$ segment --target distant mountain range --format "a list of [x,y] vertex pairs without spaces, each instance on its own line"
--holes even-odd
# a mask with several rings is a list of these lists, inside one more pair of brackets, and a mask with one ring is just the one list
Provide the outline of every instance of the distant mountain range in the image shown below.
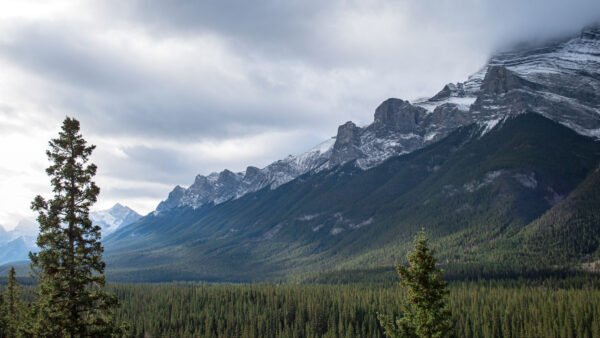
[[117,203],[109,209],[94,212],[90,212],[90,218],[94,224],[100,226],[102,230],[101,231],[103,236],[107,236],[118,229],[119,227],[131,224],[139,220],[142,216],[130,208]]
[[[37,249],[36,242],[39,224],[23,219],[13,230],[7,231],[0,225],[0,265],[12,262],[28,260],[28,253]],[[118,203],[109,209],[90,213],[90,217],[93,223],[100,226],[102,230],[103,237],[115,231],[121,226],[127,225],[139,220],[142,216],[131,209]]]
[[449,275],[516,275],[557,268],[592,269],[600,264],[600,29],[592,26],[575,37],[537,47],[496,54],[481,70],[462,83],[448,84],[434,97],[413,102],[388,98],[375,110],[374,123],[362,128],[349,121],[339,127],[337,136],[301,155],[288,157],[261,169],[249,166],[244,173],[227,171],[197,177],[189,188],[176,187],[154,212],[127,226],[122,226],[105,240],[109,279],[125,281],[205,280],[240,281],[302,279],[315,273],[391,266],[394,262],[402,261],[416,231],[425,227]]

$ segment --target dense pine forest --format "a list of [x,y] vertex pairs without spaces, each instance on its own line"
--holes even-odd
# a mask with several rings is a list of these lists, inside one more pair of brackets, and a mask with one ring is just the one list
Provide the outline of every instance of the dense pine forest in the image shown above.
[[[123,284],[109,284],[107,291],[116,294],[121,305],[115,312],[116,320],[129,323],[129,337],[161,337],[165,336],[192,337],[385,337],[377,317],[378,313],[399,315],[405,292],[396,282],[379,283],[321,284],[219,284],[197,283]],[[520,279],[481,281],[456,281],[450,283],[448,301],[452,312],[453,332],[457,337],[600,337],[600,279],[597,275],[567,278]],[[26,303],[33,299],[33,286],[25,286],[22,296]],[[0,291],[5,292],[6,285],[0,285]]]
[[[116,312],[117,320],[129,322],[131,337],[156,336],[237,337],[383,337],[383,331],[377,319],[377,313],[399,314],[405,291],[395,283],[387,284],[358,284],[335,285],[247,284],[241,285],[185,283],[167,283],[163,284],[113,284],[110,291],[116,293],[122,305]],[[596,276],[577,279],[546,279],[533,282],[521,280],[502,281],[456,282],[450,284],[449,302],[456,337],[600,337],[600,281]]]

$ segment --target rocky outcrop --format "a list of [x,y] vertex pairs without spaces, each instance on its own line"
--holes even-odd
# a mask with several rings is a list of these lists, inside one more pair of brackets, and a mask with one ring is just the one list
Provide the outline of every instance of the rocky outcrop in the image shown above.
[[392,98],[385,101],[376,109],[374,117],[373,129],[377,132],[377,136],[384,136],[390,134],[390,132],[395,132],[403,134],[417,133],[420,126],[427,114],[426,109],[412,105],[407,101]]
[[337,165],[342,164],[350,160],[361,158],[365,156],[363,152],[360,148],[361,142],[360,136],[362,132],[361,128],[357,127],[354,123],[349,121],[339,127],[335,142],[329,162],[332,165]]
[[511,90],[518,89],[541,90],[544,86],[526,80],[516,75],[515,73],[504,66],[500,65],[489,66],[482,82],[480,93],[482,95],[501,95],[505,94]]

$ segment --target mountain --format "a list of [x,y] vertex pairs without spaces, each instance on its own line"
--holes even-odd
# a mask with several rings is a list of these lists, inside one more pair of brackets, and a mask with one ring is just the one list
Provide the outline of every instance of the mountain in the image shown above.
[[119,227],[133,223],[143,217],[133,210],[126,206],[122,206],[119,202],[109,209],[105,210],[90,212],[90,218],[94,224],[100,226],[103,235],[106,236],[119,228]]
[[157,213],[184,205],[196,208],[206,204],[218,204],[268,186],[273,189],[308,172],[316,172],[354,161],[359,168],[366,169],[374,167],[391,157],[412,152],[441,139],[460,126],[477,123],[491,127],[507,116],[533,111],[569,127],[583,135],[600,137],[600,27],[584,29],[580,36],[563,41],[551,43],[537,48],[500,53],[491,58],[487,65],[463,83],[449,83],[433,97],[412,103],[398,99],[385,100],[376,110],[373,124],[362,128],[349,121],[340,126],[335,138],[326,141],[305,153],[277,161],[264,168],[248,167],[245,172],[234,173],[228,170],[206,176],[198,175],[192,185],[187,189],[177,186],[157,208]]
[[[39,229],[37,223],[27,220],[21,220],[13,230],[7,231],[0,226],[0,265],[18,261],[23,261],[28,259],[28,252],[37,250],[36,241]],[[102,229],[103,237],[117,230],[120,226],[128,225],[137,221],[142,217],[130,208],[121,205],[117,203],[110,209],[100,211],[90,212],[90,218],[94,224],[99,225]]]
[[[203,279],[208,280],[247,281],[298,277],[310,272],[390,265],[403,257],[418,229],[425,227],[437,247],[440,261],[456,265],[483,264],[514,264],[511,260],[495,261],[516,249],[507,241],[518,236],[553,207],[568,199],[595,169],[600,161],[600,143],[538,114],[530,113],[508,118],[491,129],[478,124],[461,127],[440,141],[409,154],[394,157],[374,168],[363,170],[351,163],[336,168],[302,176],[273,190],[265,188],[228,202],[196,208],[184,207],[146,216],[133,225],[124,227],[109,236],[105,242],[108,274],[111,279],[127,281],[138,280],[151,281]],[[489,255],[495,247],[502,255]],[[544,259],[548,266],[558,262]]]
[[17,225],[13,230],[7,231],[0,226],[0,244],[8,242],[16,239],[22,237],[25,242],[28,246],[34,245],[37,235],[37,224],[29,220],[23,219]]
[[35,250],[35,243],[37,235],[37,226],[35,223],[28,220],[21,220],[13,230],[7,231],[0,226],[0,265],[11,262],[18,261],[22,261],[28,259],[28,253]]
[[30,250],[28,246],[27,246],[22,236],[17,238],[0,244],[0,265],[10,262],[18,261],[22,261],[28,259],[28,254]]
[[412,103],[398,99],[388,99],[376,109],[373,124],[361,128],[350,122],[339,127],[337,136],[305,154],[280,160],[262,169],[250,167],[243,173],[224,172],[198,177],[190,188],[176,187],[154,212],[108,236],[105,243],[109,279],[127,281],[203,280],[236,281],[304,279],[316,272],[385,267],[403,259],[417,229],[425,227],[449,276],[498,276],[534,274],[559,268],[592,268],[600,258],[600,239],[597,170],[600,160],[600,29],[590,27],[576,37],[534,48],[517,50],[493,56],[484,68],[462,83],[448,84],[435,96]]

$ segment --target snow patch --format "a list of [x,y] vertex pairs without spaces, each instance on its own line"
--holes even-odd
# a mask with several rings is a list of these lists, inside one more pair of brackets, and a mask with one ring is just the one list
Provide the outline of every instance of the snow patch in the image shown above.
[[372,217],[360,223],[356,224],[349,224],[349,227],[353,229],[357,229],[371,224],[374,220]]
[[519,183],[525,187],[530,189],[534,189],[536,188],[538,183],[536,179],[535,180],[535,175],[536,174],[532,173],[525,174],[519,173],[513,175],[513,179],[514,177]]
[[482,127],[482,130],[480,134],[480,137],[486,134],[492,130],[502,119],[503,118],[498,118],[490,120],[477,123]]
[[304,215],[297,218],[297,220],[302,221],[309,221],[313,219],[314,219],[320,215],[318,214],[307,214],[309,215]]
[[549,203],[550,206],[554,206],[560,202],[564,199],[564,196],[557,193],[552,187],[548,186],[546,189],[548,192],[550,194],[545,196],[545,200]]
[[337,228],[333,228],[330,232],[331,235],[337,235],[344,231],[345,231],[345,229],[340,227],[335,227]]
[[466,191],[470,192],[474,192],[490,184],[499,177],[506,171],[502,170],[495,170],[497,171],[493,171],[486,173],[485,177],[480,181],[475,180],[468,183],[463,186]]
[[282,227],[282,223],[279,223],[272,229],[266,232],[262,237],[263,240],[269,240],[273,238],[281,229]]
[[430,141],[434,139],[434,137],[439,133],[437,132],[432,132],[427,134],[426,134],[424,138],[425,141]]
[[315,232],[319,231],[319,230],[325,226],[325,224],[320,224],[312,228],[312,231]]

